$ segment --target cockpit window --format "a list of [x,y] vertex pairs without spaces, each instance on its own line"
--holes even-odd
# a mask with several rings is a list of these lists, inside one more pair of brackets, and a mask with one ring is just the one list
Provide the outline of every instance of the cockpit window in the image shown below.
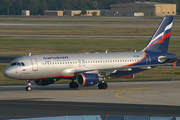
[[22,66],[26,66],[25,65],[22,61],[21,64]]
[[15,62],[10,64],[12,65],[10,66],[24,66],[26,65],[22,62]]
[[22,66],[21,65],[18,61],[16,65],[18,66]]
[[11,63],[11,66],[15,66],[17,64],[15,63]]

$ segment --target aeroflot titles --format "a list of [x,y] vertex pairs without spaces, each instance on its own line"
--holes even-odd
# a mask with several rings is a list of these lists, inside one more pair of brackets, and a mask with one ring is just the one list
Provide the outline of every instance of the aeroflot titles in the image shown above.
[[48,59],[69,59],[68,56],[62,56],[58,57],[44,57],[42,58],[47,60]]

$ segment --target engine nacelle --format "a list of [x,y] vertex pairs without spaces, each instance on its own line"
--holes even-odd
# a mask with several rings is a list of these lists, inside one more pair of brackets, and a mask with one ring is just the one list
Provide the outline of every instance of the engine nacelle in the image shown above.
[[83,86],[88,86],[97,84],[99,81],[99,76],[97,74],[89,73],[81,73],[76,76],[76,80],[78,84],[78,85]]
[[45,86],[46,85],[52,84],[56,81],[52,80],[34,80],[34,82],[35,84],[40,86],[41,85]]

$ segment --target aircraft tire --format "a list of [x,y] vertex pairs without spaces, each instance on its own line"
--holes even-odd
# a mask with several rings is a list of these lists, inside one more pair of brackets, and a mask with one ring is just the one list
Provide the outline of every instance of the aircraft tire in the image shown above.
[[25,89],[27,90],[25,91],[31,91],[31,87],[29,86],[28,85]]
[[105,82],[103,83],[99,83],[98,86],[99,89],[107,89],[108,88],[108,84]]
[[80,86],[76,83],[78,82],[70,82],[69,87],[72,88],[78,88]]

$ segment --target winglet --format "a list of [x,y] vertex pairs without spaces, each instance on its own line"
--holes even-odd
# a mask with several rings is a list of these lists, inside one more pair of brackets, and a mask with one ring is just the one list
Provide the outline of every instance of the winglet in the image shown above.
[[175,67],[176,67],[176,65],[177,61],[176,61],[171,64]]

